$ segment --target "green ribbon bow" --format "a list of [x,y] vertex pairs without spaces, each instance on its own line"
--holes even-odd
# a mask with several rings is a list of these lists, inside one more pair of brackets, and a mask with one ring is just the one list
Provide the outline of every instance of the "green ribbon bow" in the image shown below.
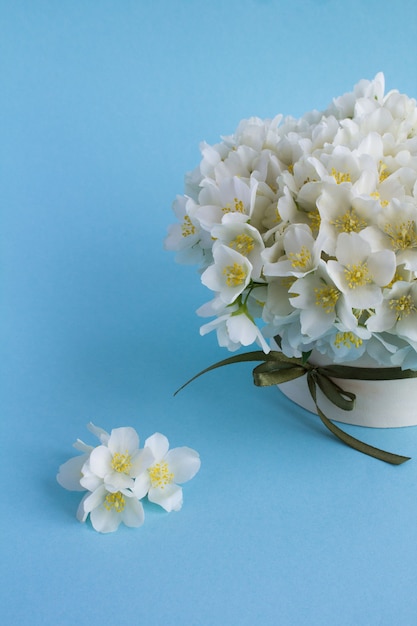
[[354,409],[356,395],[344,390],[331,379],[335,378],[369,380],[391,380],[417,377],[417,371],[403,370],[399,367],[385,368],[366,368],[341,365],[317,366],[309,363],[307,359],[287,357],[282,352],[274,351],[266,354],[262,351],[254,351],[233,356],[218,362],[206,368],[194,376],[177,390],[174,395],[200,376],[210,371],[226,365],[242,362],[257,361],[263,362],[254,368],[253,373],[254,384],[261,387],[281,384],[306,375],[309,390],[319,416],[324,425],[337,437],[347,445],[365,454],[394,465],[400,465],[411,458],[384,451],[367,444],[353,437],[334,424],[330,419],[326,417],[318,405],[317,396],[317,387],[335,406],[347,411]]

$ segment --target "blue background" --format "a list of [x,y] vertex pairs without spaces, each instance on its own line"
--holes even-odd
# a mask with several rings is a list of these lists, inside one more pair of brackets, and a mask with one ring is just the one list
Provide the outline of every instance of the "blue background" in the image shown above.
[[[173,391],[198,370],[228,355],[217,346],[215,335],[201,338],[195,309],[210,298],[193,267],[178,266],[163,245],[175,194],[183,192],[183,175],[199,162],[198,142],[216,143],[221,135],[232,133],[242,117],[271,117],[280,112],[299,116],[309,109],[326,107],[333,97],[351,90],[356,82],[384,70],[387,86],[417,97],[417,5],[415,1],[263,0],[124,0],[0,1],[1,387],[1,459],[2,623],[29,625],[117,624],[182,625],[415,625],[417,621],[417,429],[377,430],[345,428],[374,445],[415,457],[402,467],[392,467],[346,448],[326,432],[317,418],[290,403],[276,388],[253,388],[249,364],[209,373],[174,398]],[[59,465],[75,453],[70,444],[78,437],[93,442],[84,425],[91,420],[106,429],[126,425],[136,426],[142,440],[157,430],[167,435],[173,446],[187,445],[201,452],[202,470],[184,489],[184,509],[174,514],[145,503],[145,526],[102,536],[74,519],[80,495],[62,490],[54,479]]]

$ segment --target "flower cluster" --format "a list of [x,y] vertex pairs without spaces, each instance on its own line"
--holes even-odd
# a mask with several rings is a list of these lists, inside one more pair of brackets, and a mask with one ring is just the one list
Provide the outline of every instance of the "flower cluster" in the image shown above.
[[140,527],[144,521],[144,509],[141,501],[146,495],[150,502],[156,503],[168,511],[178,511],[182,507],[183,497],[181,484],[193,478],[200,468],[200,458],[197,452],[187,447],[181,447],[170,449],[168,439],[160,433],[155,433],[145,441],[144,447],[140,450],[138,433],[131,427],[124,427],[113,429],[110,434],[91,423],[87,427],[100,440],[100,445],[93,447],[78,439],[73,446],[83,453],[70,459],[59,468],[57,480],[60,485],[71,491],[87,491],[81,501],[76,515],[79,521],[85,522],[89,514],[94,530],[104,533],[116,531],[121,522],[130,527]]
[[225,137],[216,145],[201,144],[202,159],[197,169],[186,176],[186,194],[177,197],[173,207],[178,222],[170,228],[165,244],[167,249],[177,251],[177,261],[199,265],[202,283],[213,292],[214,298],[197,310],[200,315],[215,318],[202,326],[201,335],[216,329],[219,344],[233,350],[257,342],[265,352],[269,351],[268,338],[280,336],[282,350],[289,356],[298,356],[314,348],[336,362],[354,361],[366,353],[381,365],[417,369],[417,101],[395,91],[385,92],[384,77],[380,72],[373,81],[361,80],[352,92],[335,99],[325,111],[312,111],[299,119],[278,117],[271,120],[252,118],[242,121],[233,135]]

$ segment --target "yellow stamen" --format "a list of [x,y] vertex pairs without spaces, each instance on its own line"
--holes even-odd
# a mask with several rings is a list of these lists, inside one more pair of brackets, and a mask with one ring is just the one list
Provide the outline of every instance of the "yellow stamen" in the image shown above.
[[417,240],[416,225],[414,220],[407,220],[409,221],[400,223],[394,226],[389,223],[386,224],[384,230],[391,240],[391,244],[394,251],[403,250],[417,247]]
[[364,286],[372,282],[372,279],[369,272],[366,262],[361,264],[347,265],[344,271],[345,277],[348,285],[350,289],[355,289],[355,288]]
[[274,219],[275,223],[280,224],[278,223],[282,222],[282,218],[279,212],[278,208],[277,206],[274,212]]
[[236,287],[244,283],[246,279],[247,274],[243,266],[237,263],[232,264],[234,265],[227,266],[223,269],[223,273],[226,277],[226,283],[228,287]]
[[388,172],[387,165],[381,161],[379,163],[379,181],[380,183],[384,181],[385,179],[389,177],[390,173]]
[[245,212],[243,202],[244,201],[238,200],[235,196],[234,200],[235,210],[237,212],[243,213]]
[[296,253],[289,253],[288,256],[291,262],[292,267],[295,269],[306,269],[311,261],[311,254],[309,250],[306,246],[302,246],[300,252]]
[[165,486],[172,483],[174,479],[174,474],[171,472],[169,472],[169,468],[167,462],[162,462],[154,465],[150,468],[148,470],[149,475],[151,482],[152,487],[164,489]]
[[338,171],[334,168],[332,168],[331,174],[334,178],[337,184],[340,184],[344,182],[351,182],[351,177],[349,173],[345,173]]
[[125,506],[125,498],[121,492],[114,493],[108,493],[103,503],[105,508],[109,511],[113,509],[118,513],[120,513],[124,510]]
[[341,332],[337,333],[334,341],[334,345],[338,348],[342,346],[349,348],[353,346],[357,348],[363,343],[363,340],[355,335],[351,332]]
[[245,210],[244,205],[242,200],[239,200],[236,196],[233,201],[234,205],[233,209],[230,203],[228,203],[225,207],[221,208],[224,213],[234,212],[245,213]]
[[399,321],[406,317],[412,313],[417,311],[417,309],[410,295],[405,295],[397,299],[390,299],[389,304],[390,308],[395,310],[397,315],[397,321]]
[[387,205],[388,207],[389,201],[387,200],[381,200],[380,197],[380,193],[377,191],[370,193],[370,196],[376,199],[377,201],[378,199],[380,204],[384,209]]
[[331,221],[331,224],[335,226],[336,230],[339,232],[344,232],[349,233],[353,232],[358,233],[367,226],[367,222],[358,215],[353,208],[349,208],[342,216],[335,219]]
[[307,212],[307,216],[310,220],[310,226],[313,232],[314,231],[319,231],[321,223],[321,216],[318,210],[317,209],[315,210]]
[[315,304],[323,308],[326,314],[329,314],[333,312],[339,296],[340,292],[336,288],[327,286],[320,288],[315,288],[316,299]]
[[195,226],[193,225],[189,216],[185,214],[183,223],[181,226],[182,236],[185,237],[195,234],[196,230]]
[[113,470],[119,473],[123,473],[127,474],[130,470],[132,466],[131,457],[128,453],[127,450],[125,454],[114,452],[112,461],[111,466]]
[[246,256],[254,249],[255,245],[254,239],[250,235],[244,234],[238,234],[236,238],[229,243],[229,246],[244,256]]

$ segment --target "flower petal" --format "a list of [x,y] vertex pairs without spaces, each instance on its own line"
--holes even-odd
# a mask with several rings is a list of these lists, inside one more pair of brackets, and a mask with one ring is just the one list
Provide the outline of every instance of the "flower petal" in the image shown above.
[[142,503],[138,499],[134,498],[126,498],[125,508],[122,513],[122,520],[126,526],[133,527],[138,527],[142,525],[144,521],[144,511]]
[[90,518],[93,528],[97,531],[103,533],[115,532],[122,521],[122,517],[121,513],[116,511],[113,509],[108,510],[103,506],[96,507],[90,514]]
[[153,453],[149,447],[145,447],[144,449],[137,451],[135,455],[131,459],[131,468],[129,474],[135,478],[153,464],[155,460]]
[[92,492],[96,490],[99,486],[103,484],[103,479],[91,471],[89,460],[83,465],[81,472],[82,472],[82,477],[80,483],[84,488]]
[[80,483],[82,476],[81,470],[89,456],[89,453],[71,458],[66,462],[60,466],[57,476],[57,482],[65,489],[73,491],[83,491],[86,489]]
[[200,469],[201,463],[199,455],[195,450],[187,447],[178,447],[169,451],[164,459],[168,464],[170,472],[174,474],[175,483],[183,483],[192,479]]
[[102,478],[104,478],[111,470],[112,455],[109,449],[105,445],[100,445],[94,449],[91,453],[89,461],[90,465],[91,472]]
[[409,339],[415,343],[417,340],[417,313],[413,312],[407,317],[397,322],[397,329],[399,334]]
[[116,472],[111,472],[105,476],[103,480],[105,485],[108,490],[113,493],[119,491],[123,489],[132,489],[134,485],[134,479],[127,475],[122,473]]
[[364,262],[371,253],[371,248],[369,243],[362,237],[358,234],[353,232],[349,233],[342,232],[338,237],[336,247],[336,256],[338,260],[342,265],[346,266],[350,264],[360,264]]
[[139,499],[143,498],[148,492],[150,488],[151,484],[149,473],[146,471],[137,476],[135,480],[134,486],[133,486],[132,490],[136,498]]
[[91,422],[90,421],[88,425],[87,423],[87,428],[98,438],[103,445],[107,445],[110,436],[108,432],[103,429],[99,427],[98,427]]
[[87,514],[102,504],[106,496],[107,491],[103,485],[99,486],[94,492],[90,493],[84,500],[84,510]]
[[83,523],[85,522],[88,516],[88,512],[86,512],[84,505],[85,501],[89,496],[90,494],[88,493],[84,495],[84,496],[80,502],[77,511],[76,516],[77,520]]
[[158,432],[147,438],[145,442],[145,448],[149,447],[153,453],[155,462],[159,462],[162,458],[163,459],[168,451],[169,447],[169,442],[167,437]]
[[389,250],[381,250],[383,251],[376,252],[371,255],[368,260],[368,267],[375,283],[381,287],[386,286],[394,277],[396,266],[395,255],[393,251]]
[[363,287],[359,287],[350,291],[350,292],[346,294],[349,304],[353,308],[362,309],[373,308],[382,302],[383,297],[381,288],[374,284],[370,284]]
[[117,453],[125,454],[126,453],[132,454],[139,448],[139,438],[135,429],[131,427],[120,427],[112,430],[107,445],[112,454]]
[[182,488],[174,483],[166,486],[163,488],[155,488],[151,487],[148,494],[148,499],[149,501],[159,505],[168,512],[174,511],[178,511],[181,509],[183,502],[183,497]]
[[93,450],[93,446],[86,444],[82,440],[78,439],[74,442],[73,447],[80,451],[84,453],[88,453],[88,454]]

